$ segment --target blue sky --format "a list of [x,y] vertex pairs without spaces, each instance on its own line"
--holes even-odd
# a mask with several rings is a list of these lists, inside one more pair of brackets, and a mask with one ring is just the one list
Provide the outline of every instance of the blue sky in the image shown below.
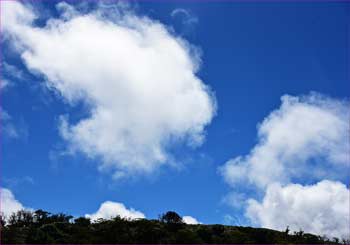
[[[271,2],[261,3],[173,1],[166,3],[142,1],[129,3],[127,7],[116,3],[110,11],[91,3],[83,6],[71,1],[70,6],[78,9],[74,13],[65,5],[66,21],[56,9],[57,1],[28,3],[12,8],[3,1],[2,11],[15,12],[16,18],[2,13],[2,70],[3,86],[1,93],[2,123],[2,187],[10,190],[24,207],[45,209],[51,212],[65,212],[76,216],[95,213],[104,201],[119,202],[140,211],[148,218],[155,218],[169,209],[193,217],[205,224],[215,223],[265,226],[282,229],[294,221],[289,219],[284,224],[276,224],[256,210],[268,209],[269,193],[307,186],[311,189],[333,184],[342,191],[349,187],[348,162],[340,159],[339,152],[349,151],[348,144],[344,142],[348,133],[344,124],[349,118],[349,49],[349,5],[345,3],[295,3]],[[158,22],[169,32],[164,37],[173,40],[183,39],[187,42],[175,50],[187,54],[186,67],[179,66],[179,71],[190,72],[202,84],[209,85],[212,95],[202,87],[197,91],[200,95],[198,104],[192,106],[193,99],[169,109],[158,83],[154,90],[157,106],[151,114],[158,119],[157,111],[175,110],[169,115],[182,122],[186,114],[176,115],[178,108],[182,109],[188,106],[191,115],[203,109],[203,115],[187,119],[180,128],[173,130],[174,123],[162,118],[155,122],[170,126],[167,132],[153,130],[131,129],[130,133],[141,132],[157,142],[168,156],[161,160],[148,153],[151,148],[142,146],[151,142],[146,140],[140,145],[126,144],[129,149],[135,148],[135,155],[123,151],[97,150],[97,144],[88,149],[97,153],[91,156],[70,129],[89,116],[92,109],[102,107],[93,89],[99,90],[100,86],[87,87],[82,83],[76,93],[73,83],[66,82],[63,89],[53,77],[60,79],[83,76],[80,72],[69,74],[57,67],[70,59],[70,54],[52,54],[47,60],[38,54],[45,42],[35,41],[34,27],[44,30],[47,20],[57,18],[66,22],[97,10],[104,10],[101,19],[112,19],[117,27],[124,15],[148,17],[152,24]],[[256,156],[264,163],[267,149],[286,156],[282,159],[275,157],[273,170],[282,166],[283,177],[255,183],[252,179],[267,174],[260,171],[252,149],[262,153]],[[344,235],[333,231],[343,229],[348,220],[342,211],[337,215],[342,221],[331,220],[332,230],[311,228],[306,224],[295,224],[311,232]],[[305,139],[283,146],[290,135],[281,135],[281,148],[271,150],[275,144],[267,139],[281,127],[296,137],[302,135]],[[35,22],[19,21],[19,16],[27,14],[17,10],[25,6],[40,17]],[[142,62],[125,48],[127,57],[136,59],[131,71],[138,74],[138,64],[142,75]],[[141,113],[136,117],[152,126],[154,121]],[[169,86],[176,84],[177,71],[174,67],[174,74],[169,76]],[[62,136],[63,120],[68,124],[68,136]],[[127,100],[125,109],[117,115],[117,122],[129,110]],[[113,135],[114,126],[110,124],[112,141],[119,144],[119,138]],[[195,147],[190,144],[202,135],[204,140]],[[87,73],[101,70],[84,70],[85,58],[81,57],[82,71]],[[24,53],[32,48],[34,55],[26,60]],[[162,67],[153,66],[152,74],[161,73]],[[105,125],[97,120],[98,130],[105,131]],[[308,130],[320,121],[319,131]],[[112,178],[122,168],[122,178]],[[150,88],[146,78],[141,90]],[[170,64],[177,58],[169,51]],[[246,204],[249,199],[255,199],[255,206]],[[79,52],[80,45],[72,48],[71,53]],[[289,125],[289,115],[298,117]],[[301,162],[300,167],[294,168],[291,162]],[[277,111],[276,117],[267,118],[272,111]],[[90,94],[89,98],[79,95],[79,91]],[[137,169],[145,167],[152,166],[150,171]],[[229,163],[240,155],[242,160]],[[320,212],[327,212],[328,208],[326,204]],[[93,52],[92,56],[106,51],[105,50]],[[120,67],[123,63],[115,63],[116,70]],[[198,132],[193,128],[198,125],[202,127]],[[27,31],[19,34],[17,27]],[[310,208],[309,202],[300,208]],[[280,102],[283,95],[291,96]],[[113,15],[119,10],[122,17]],[[81,36],[82,47],[86,36]],[[136,106],[140,105],[138,100],[133,100]],[[266,127],[259,127],[264,120]],[[110,82],[118,84],[118,78]],[[110,167],[101,170],[103,164]],[[105,64],[96,63],[95,68]],[[170,140],[162,134],[171,135]],[[190,143],[180,138],[189,138]],[[110,46],[114,50],[122,47]],[[266,205],[261,204],[265,196]],[[235,172],[240,174],[236,181]],[[192,68],[199,63],[199,69]],[[302,126],[296,126],[300,119]],[[273,164],[267,160],[267,167]],[[305,194],[300,188],[301,197]]]

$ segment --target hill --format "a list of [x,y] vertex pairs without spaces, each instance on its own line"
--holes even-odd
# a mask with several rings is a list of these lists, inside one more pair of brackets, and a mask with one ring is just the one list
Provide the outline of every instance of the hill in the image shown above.
[[226,226],[217,224],[213,225],[189,225],[184,223],[179,215],[174,212],[168,212],[160,217],[159,220],[149,220],[145,219],[133,220],[129,220],[118,217],[109,220],[101,219],[91,223],[90,219],[82,217],[75,219],[71,216],[63,214],[51,214],[42,210],[38,210],[34,212],[26,211],[19,211],[13,214],[5,220],[1,217],[1,244],[26,244],[50,243],[91,244],[96,243],[111,244],[115,243],[124,244],[130,243],[145,244],[214,244],[252,243],[259,244],[265,243],[274,244],[278,243],[299,244],[340,244],[339,240],[335,239],[331,240],[327,238],[305,233],[301,231],[290,234],[288,229],[284,232],[268,229],[237,226]]

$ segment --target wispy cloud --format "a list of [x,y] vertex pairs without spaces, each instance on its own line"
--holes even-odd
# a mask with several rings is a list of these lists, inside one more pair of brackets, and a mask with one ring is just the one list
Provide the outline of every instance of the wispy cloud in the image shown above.
[[19,133],[12,121],[12,119],[10,115],[5,111],[1,108],[0,109],[0,118],[2,126],[1,127],[1,132],[2,136],[8,137],[11,138],[17,138],[19,137]]
[[2,137],[4,137],[10,139],[26,139],[28,136],[28,129],[26,124],[23,120],[15,121],[13,119],[11,115],[6,111],[0,107],[0,116],[1,126],[0,128]]
[[3,177],[3,181],[6,185],[7,186],[11,188],[9,189],[12,189],[20,185],[23,185],[34,184],[34,181],[32,177],[28,176],[23,176],[25,177],[13,177],[9,178],[7,177]]
[[189,10],[188,10],[181,8],[176,8],[171,12],[171,16],[175,21],[179,21],[181,23],[181,27],[180,31],[181,31],[184,36],[185,34],[185,36],[193,33],[195,27],[198,23],[198,18]]
[[190,11],[182,8],[176,8],[171,12],[171,16],[174,18],[178,17],[181,18],[184,23],[185,24],[192,25],[197,23],[198,22],[198,18],[193,15]]
[[0,91],[2,91],[7,88],[11,85],[10,81],[7,79],[3,79],[5,78],[1,79],[0,84]]
[[25,79],[26,76],[25,76],[24,72],[15,66],[10,64],[6,62],[3,62],[2,64],[3,74],[4,76],[12,78],[19,80],[21,80]]

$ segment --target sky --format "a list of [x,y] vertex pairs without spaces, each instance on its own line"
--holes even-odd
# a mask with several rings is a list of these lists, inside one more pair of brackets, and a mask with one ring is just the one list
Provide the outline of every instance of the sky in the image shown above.
[[285,230],[288,225],[291,230],[301,230],[331,237],[349,238],[349,154],[350,89],[349,84],[349,4],[329,2],[222,2],[172,1],[165,3],[157,1],[102,2],[56,1],[1,1],[1,211],[6,215],[20,209],[42,209],[55,213],[59,212],[96,219],[119,215],[123,217],[155,219],[168,210],[178,211],[186,223],[241,225]]

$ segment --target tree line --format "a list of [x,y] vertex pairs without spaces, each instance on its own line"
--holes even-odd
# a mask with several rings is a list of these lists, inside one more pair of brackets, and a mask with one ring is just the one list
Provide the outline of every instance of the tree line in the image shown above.
[[46,244],[50,243],[55,244],[59,243],[80,244],[113,244],[117,243],[122,244],[230,244],[239,243],[272,244],[276,243],[295,244],[345,244],[349,241],[341,241],[335,238],[331,239],[306,233],[302,231],[290,233],[288,228],[284,232],[261,228],[244,227],[240,226],[208,225],[199,224],[195,225],[189,225],[184,223],[180,215],[175,212],[170,211],[162,215],[156,220],[139,219],[133,220],[122,218],[118,216],[111,219],[100,219],[93,222],[88,218],[83,217],[75,218],[73,216],[60,213],[54,214],[41,210],[32,211],[22,210],[11,214],[7,219],[0,215],[1,240],[1,244]]

